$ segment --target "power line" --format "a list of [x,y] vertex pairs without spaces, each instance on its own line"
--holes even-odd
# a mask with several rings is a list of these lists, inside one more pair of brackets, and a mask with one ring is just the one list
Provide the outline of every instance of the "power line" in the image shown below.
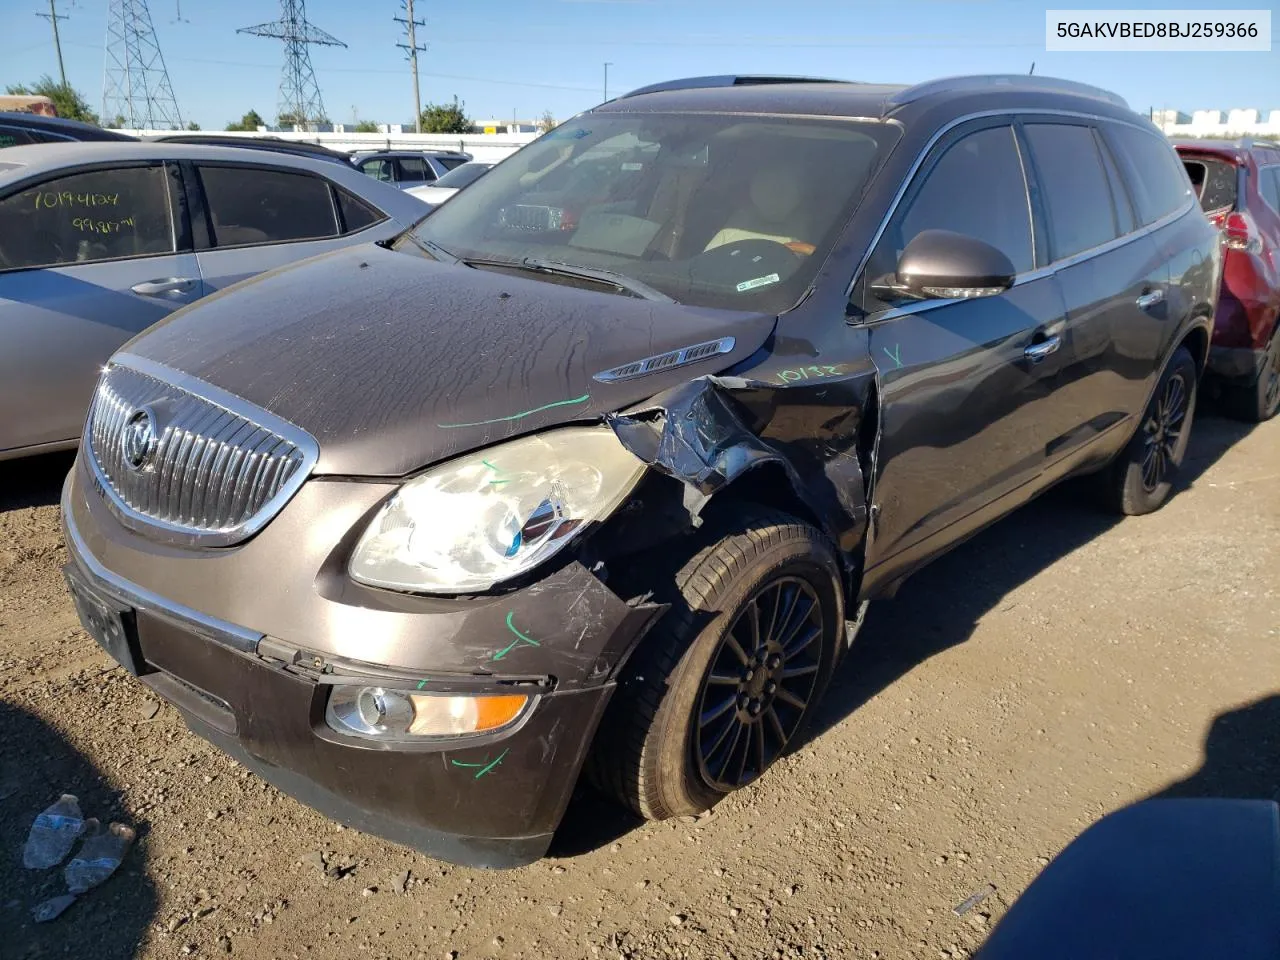
[[36,12],[36,16],[46,19],[51,23],[54,43],[56,50],[61,82],[62,86],[66,89],[67,83],[59,35],[58,21],[62,19],[68,19],[67,15],[57,14],[55,0],[49,0],[50,13]]
[[124,117],[125,125],[134,129],[182,129],[181,116],[155,32],[146,0],[111,0],[107,25],[102,116],[104,124],[116,117]]
[[285,44],[285,58],[280,87],[277,120],[287,116],[305,129],[319,123],[327,122],[320,92],[308,50],[309,45],[338,46],[345,48],[346,44],[306,20],[305,0],[281,0],[282,15],[279,20],[236,30],[240,33],[283,40]]
[[426,52],[426,45],[417,45],[415,28],[419,26],[425,26],[425,20],[414,19],[413,0],[401,0],[406,16],[392,18],[397,22],[402,23],[405,27],[408,42],[396,45],[405,50],[411,66],[414,100],[414,111],[415,131],[420,134],[422,130],[418,62],[418,52]]

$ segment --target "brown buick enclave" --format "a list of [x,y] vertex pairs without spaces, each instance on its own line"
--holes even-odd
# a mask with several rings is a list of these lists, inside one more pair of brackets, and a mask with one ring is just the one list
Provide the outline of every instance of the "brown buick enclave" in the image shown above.
[[777,78],[714,77],[659,84],[583,113],[519,152],[393,242],[353,247],[263,275],[187,308],[128,344],[103,371],[63,502],[70,586],[85,625],[116,660],[180,709],[189,725],[282,789],[342,820],[450,860],[495,867],[526,862],[543,854],[583,770],[595,785],[648,818],[696,813],[754,779],[795,743],[872,596],[1064,477],[1094,472],[1102,499],[1124,514],[1156,510],[1169,495],[1187,447],[1221,271],[1219,236],[1199,211],[1184,169],[1158,131],[1110,93],[1044,77],[959,78],[906,88]]

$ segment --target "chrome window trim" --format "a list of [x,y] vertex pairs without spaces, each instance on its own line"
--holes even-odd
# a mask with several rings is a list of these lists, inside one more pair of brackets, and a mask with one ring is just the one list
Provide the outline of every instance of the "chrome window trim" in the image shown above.
[[110,595],[137,609],[141,609],[186,628],[211,641],[243,653],[255,654],[259,642],[265,635],[210,616],[160,596],[125,579],[109,570],[93,556],[75,524],[73,508],[69,498],[72,484],[68,482],[64,487],[61,507],[69,540],[69,552],[73,562],[88,578]]
[[[993,118],[1009,118],[1011,124],[1017,117],[1036,116],[1054,116],[1085,120],[1098,123],[1120,123],[1150,133],[1140,122],[1088,113],[1053,109],[1012,108],[971,113],[953,119],[936,131],[919,152],[904,177],[848,285],[845,294],[846,299],[851,296],[869,261],[912,182],[931,151],[944,136],[957,127],[970,121]],[[1105,243],[1017,276],[1013,287],[1039,279],[1152,233],[1187,213],[1194,206],[1199,206],[1193,190],[1183,205],[1159,219]],[[854,326],[865,326],[951,304],[959,301],[951,299],[922,302],[899,308],[889,308],[882,314],[874,314],[850,324]]]
[[155,542],[186,546],[223,547],[239,543],[254,535],[279,513],[310,476],[319,457],[319,444],[310,434],[293,424],[228,392],[195,377],[152,360],[130,353],[117,353],[108,364],[126,367],[171,385],[191,395],[223,409],[290,442],[302,454],[302,462],[277,493],[248,518],[234,527],[205,531],[147,516],[128,505],[116,492],[98,464],[96,455],[90,447],[83,458],[88,465],[95,486],[112,512],[123,526]]

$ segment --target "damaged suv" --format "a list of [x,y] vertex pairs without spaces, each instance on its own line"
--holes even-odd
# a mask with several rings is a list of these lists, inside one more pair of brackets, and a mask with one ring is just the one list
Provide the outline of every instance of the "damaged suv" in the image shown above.
[[710,77],[646,87],[576,117],[522,150],[393,242],[348,248],[246,282],[184,310],[126,345],[104,370],[63,500],[70,586],[84,624],[115,659],[180,709],[189,726],[286,791],[345,822],[459,863],[510,867],[542,856],[581,774],[646,818],[693,814],[753,780],[794,744],[873,595],[1065,476],[1095,471],[1111,505],[1129,515],[1158,508],[1186,451],[1222,263],[1217,233],[1199,212],[1184,170],[1157,130],[1103,90],[1035,77],[960,78],[907,88],[780,78]]

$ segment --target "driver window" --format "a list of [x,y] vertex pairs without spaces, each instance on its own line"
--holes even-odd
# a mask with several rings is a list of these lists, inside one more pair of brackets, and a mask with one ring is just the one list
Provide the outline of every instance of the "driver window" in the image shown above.
[[896,267],[903,250],[917,234],[926,229],[944,229],[980,239],[1005,253],[1020,273],[1032,270],[1034,262],[1029,205],[1024,173],[1011,126],[986,128],[963,137],[946,148],[918,188],[908,194],[908,200],[895,215],[868,264],[866,276],[875,279],[896,273]]
[[176,248],[164,167],[156,165],[89,171],[43,182],[0,200],[0,270],[62,265],[170,253]]

